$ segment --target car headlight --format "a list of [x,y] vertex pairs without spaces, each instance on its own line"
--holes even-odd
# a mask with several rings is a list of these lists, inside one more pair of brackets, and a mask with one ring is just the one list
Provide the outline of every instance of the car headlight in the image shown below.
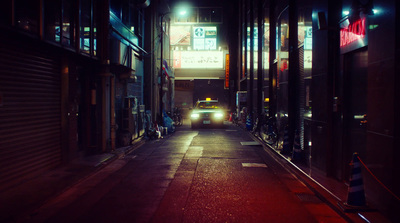
[[192,119],[196,119],[200,117],[201,116],[197,113],[192,113],[191,116]]
[[219,112],[218,112],[214,114],[214,117],[219,119],[223,117],[223,113]]

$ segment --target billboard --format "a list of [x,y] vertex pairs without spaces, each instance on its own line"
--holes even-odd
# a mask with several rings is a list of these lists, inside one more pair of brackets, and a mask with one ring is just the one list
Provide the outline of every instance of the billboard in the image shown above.
[[173,62],[174,60],[173,66],[174,68],[183,69],[224,69],[224,56],[222,51],[173,51]]
[[367,27],[368,27],[367,21],[365,17],[363,17],[356,20],[352,19],[348,19],[344,20],[340,23],[341,30],[340,28],[340,45],[341,53],[343,54],[363,47],[368,45],[368,31]]
[[171,26],[170,35],[170,43],[172,46],[179,45],[180,45],[190,46],[191,32],[190,33],[191,26]]
[[196,50],[216,50],[217,48],[217,29],[215,26],[211,27],[195,27],[197,26],[193,27],[193,49]]

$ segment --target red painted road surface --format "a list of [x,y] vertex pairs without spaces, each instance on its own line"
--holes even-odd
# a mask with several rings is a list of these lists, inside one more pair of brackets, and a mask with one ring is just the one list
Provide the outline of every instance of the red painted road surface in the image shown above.
[[67,190],[24,218],[28,222],[86,222],[242,222],[290,222],[297,223],[308,222],[346,222],[341,217],[277,162],[243,130],[237,127],[229,125],[225,128],[215,129],[197,129],[193,131],[187,126],[182,126],[173,134],[162,139],[149,141],[123,158],[117,159],[99,171]]

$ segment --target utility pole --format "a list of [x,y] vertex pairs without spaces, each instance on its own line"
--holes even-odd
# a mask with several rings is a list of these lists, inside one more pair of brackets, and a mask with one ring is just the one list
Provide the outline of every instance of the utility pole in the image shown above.
[[264,99],[263,94],[264,88],[263,90],[264,85],[263,84],[264,80],[263,69],[263,63],[260,61],[263,61],[262,55],[263,51],[263,45],[264,23],[264,16],[263,11],[264,7],[264,1],[262,0],[258,0],[258,6],[257,4],[258,12],[257,10],[258,24],[258,47],[257,51],[258,53],[257,80],[257,110],[256,115],[258,116],[262,114],[263,114],[264,106]]
[[164,29],[163,24],[164,16],[165,16],[171,12],[167,12],[160,15],[160,80],[159,99],[159,124],[162,125],[163,125],[163,110],[164,106],[163,101],[163,87],[164,83],[163,70],[163,54],[164,48],[163,50],[164,40]]
[[[293,142],[295,138],[295,134],[296,130],[300,132],[300,123],[299,112],[300,108],[299,85],[299,62],[298,39],[298,17],[297,0],[289,0],[289,67],[288,90],[288,102],[289,130],[289,138],[290,142]],[[292,145],[289,146],[292,148]]]
[[163,97],[163,82],[164,84],[163,77],[163,43],[164,39],[163,38],[164,34],[163,25],[163,19],[165,15],[166,14],[161,14],[160,19],[160,80],[159,99],[159,124],[162,125],[163,123],[163,117],[162,113],[163,109],[163,103],[162,99]]

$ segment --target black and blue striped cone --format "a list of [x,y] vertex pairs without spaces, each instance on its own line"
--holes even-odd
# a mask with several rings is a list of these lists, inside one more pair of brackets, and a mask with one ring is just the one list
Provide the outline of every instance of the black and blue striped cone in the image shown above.
[[347,200],[344,204],[339,203],[339,204],[345,212],[368,211],[373,211],[373,209],[367,206],[366,201],[364,187],[361,170],[361,163],[358,156],[358,152],[353,154],[352,163],[349,164],[352,166],[350,180],[348,190]]
[[358,155],[359,154],[355,153],[353,155],[351,175],[349,184],[347,200],[347,205],[356,206],[365,206],[366,204],[363,181],[361,171],[361,164],[359,160]]
[[296,130],[295,135],[295,137],[293,147],[292,159],[293,161],[297,161],[301,159],[302,149],[301,151],[300,136],[298,130]]
[[284,135],[283,139],[282,152],[284,154],[289,154],[290,152],[289,134],[288,128],[286,126],[284,129]]
[[248,115],[246,121],[246,126],[247,130],[250,130],[248,131],[252,130],[252,126],[251,119],[250,115]]

